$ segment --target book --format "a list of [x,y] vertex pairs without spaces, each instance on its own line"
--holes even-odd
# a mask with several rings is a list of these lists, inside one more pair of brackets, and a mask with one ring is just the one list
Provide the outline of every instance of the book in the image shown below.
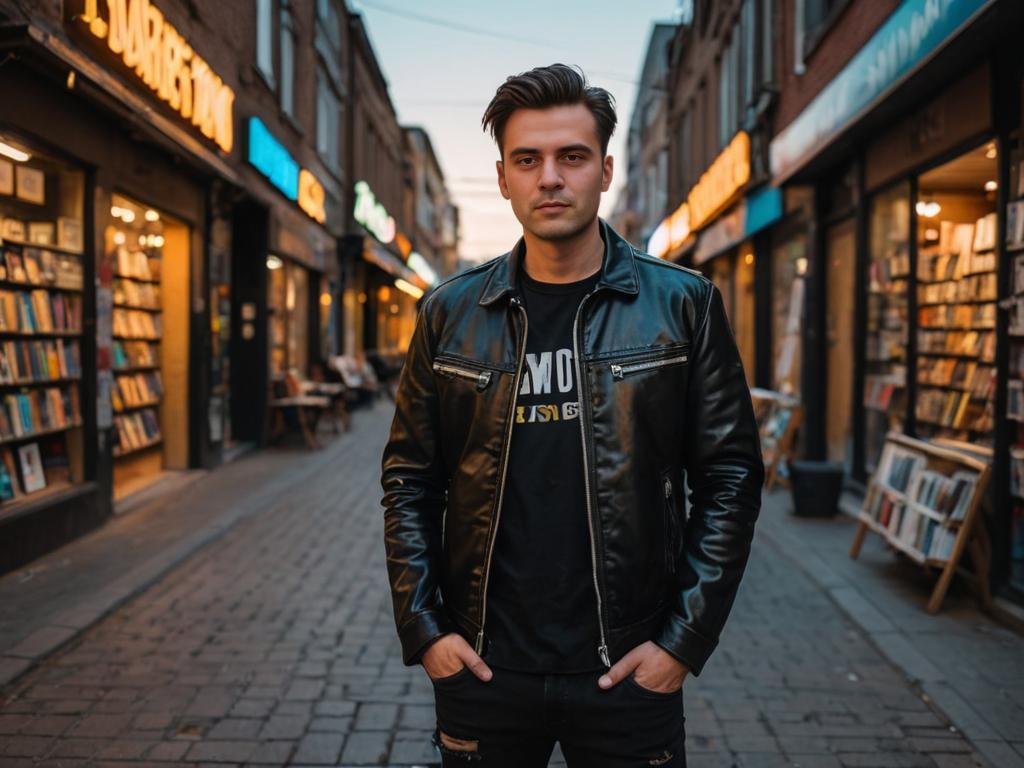
[[21,482],[26,494],[46,488],[46,481],[40,456],[38,443],[32,442],[18,448],[19,465],[21,469]]

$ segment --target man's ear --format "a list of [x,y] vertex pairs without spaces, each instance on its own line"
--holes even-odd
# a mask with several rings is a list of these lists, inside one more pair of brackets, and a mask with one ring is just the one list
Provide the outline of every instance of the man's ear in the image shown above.
[[496,165],[497,177],[499,189],[504,199],[508,200],[510,198],[504,172],[503,160],[497,160]]
[[602,178],[602,192],[608,192],[613,176],[613,167],[614,163],[612,155],[605,155],[602,165],[603,165]]

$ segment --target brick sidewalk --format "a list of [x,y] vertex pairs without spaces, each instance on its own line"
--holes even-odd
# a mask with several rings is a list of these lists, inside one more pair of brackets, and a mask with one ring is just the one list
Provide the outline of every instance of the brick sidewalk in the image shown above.
[[[259,504],[199,551],[0,694],[0,766],[171,765],[427,765],[438,761],[428,741],[433,725],[432,691],[421,669],[403,667],[394,633],[381,544],[379,461],[391,411],[383,406],[356,414],[354,430],[319,452],[282,464],[281,476],[259,493],[247,492],[236,504]],[[771,537],[759,533],[749,571],[721,645],[702,675],[685,683],[689,765],[700,766],[936,766],[942,768],[983,765],[969,743],[921,698],[920,693],[816,583],[786,557]],[[199,496],[226,468],[195,484],[189,493]]]

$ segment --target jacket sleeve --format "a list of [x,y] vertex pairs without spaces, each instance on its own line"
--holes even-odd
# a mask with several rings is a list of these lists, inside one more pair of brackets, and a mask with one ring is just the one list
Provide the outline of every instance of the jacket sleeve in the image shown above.
[[711,286],[691,350],[691,364],[686,405],[685,466],[690,493],[690,511],[684,530],[684,546],[679,569],[679,589],[668,617],[654,641],[698,675],[713,652],[734,600],[749,554],[756,520],[760,510],[764,470],[758,430],[740,356],[717,288]]
[[400,377],[395,400],[395,410],[388,441],[382,457],[382,475],[385,551],[395,618],[405,665],[415,664],[428,646],[442,635],[454,630],[441,604],[438,574],[447,478],[438,452],[439,434],[438,394],[432,368],[434,342],[429,320],[432,295],[422,305]]

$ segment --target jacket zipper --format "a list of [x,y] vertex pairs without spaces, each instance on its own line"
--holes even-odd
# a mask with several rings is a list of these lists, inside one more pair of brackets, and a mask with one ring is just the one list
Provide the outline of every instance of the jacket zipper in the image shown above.
[[580,405],[579,417],[580,422],[587,516],[588,527],[591,544],[592,574],[596,600],[600,640],[598,648],[599,657],[606,667],[611,667],[605,632],[602,597],[598,580],[597,549],[593,520],[591,496],[590,476],[584,416],[587,410],[580,358],[580,349],[578,327],[580,317],[585,303],[596,291],[592,291],[584,296],[579,305],[574,319],[573,328],[574,362],[576,370],[577,386]]
[[522,312],[524,324],[516,370],[514,377],[507,427],[507,434],[502,462],[502,468],[492,536],[488,546],[484,566],[482,590],[480,627],[476,640],[474,649],[478,656],[483,653],[484,629],[486,619],[487,593],[492,556],[497,536],[503,502],[509,455],[521,374],[525,360],[528,332],[528,316],[518,297],[513,296],[510,301]]
[[652,369],[663,366],[679,363],[685,363],[688,359],[688,355],[678,355],[673,357],[631,364],[610,364],[611,372],[614,378],[621,379],[628,375],[635,373]]
[[492,375],[491,371],[478,371],[449,364],[435,361],[433,364],[433,369],[440,373],[465,379],[475,383],[478,390],[483,390],[489,385]]

